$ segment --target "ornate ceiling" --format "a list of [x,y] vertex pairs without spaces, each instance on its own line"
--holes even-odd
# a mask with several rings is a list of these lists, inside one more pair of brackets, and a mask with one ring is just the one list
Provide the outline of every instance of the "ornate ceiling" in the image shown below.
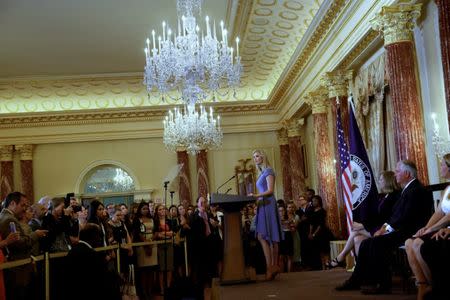
[[[0,114],[13,114],[122,108],[152,108],[175,103],[163,102],[157,93],[148,96],[142,82],[142,72],[144,64],[143,45],[146,37],[152,28],[158,29],[163,17],[170,23],[175,24],[175,0],[132,0],[128,1],[112,0],[42,0],[38,1],[16,0],[5,0],[0,3],[0,36],[5,37],[5,47],[0,48]],[[203,16],[207,14],[217,20],[224,19],[233,33],[241,37],[241,52],[244,69],[241,86],[235,93],[218,98],[218,102],[250,103],[266,101],[276,85],[282,81],[284,73],[320,7],[323,0],[204,0]]]

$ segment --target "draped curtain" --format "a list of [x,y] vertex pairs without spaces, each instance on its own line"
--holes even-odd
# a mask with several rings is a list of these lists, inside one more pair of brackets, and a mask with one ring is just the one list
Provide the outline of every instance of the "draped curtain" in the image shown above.
[[353,90],[355,109],[355,116],[362,136],[364,140],[373,172],[376,177],[384,170],[394,170],[396,161],[392,122],[392,109],[389,94],[387,87],[389,82],[385,66],[385,54],[383,53],[367,66],[359,70],[354,80],[352,91]]

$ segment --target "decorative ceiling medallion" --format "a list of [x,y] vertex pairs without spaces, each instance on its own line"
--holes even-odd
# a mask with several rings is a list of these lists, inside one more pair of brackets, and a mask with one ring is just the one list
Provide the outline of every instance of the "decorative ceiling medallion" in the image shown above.
[[275,25],[280,28],[283,29],[287,30],[291,30],[294,26],[293,24],[286,21],[277,21]]
[[95,103],[98,108],[105,108],[109,107],[109,101],[105,99],[97,99],[96,98]]
[[19,97],[27,99],[31,98],[34,95],[29,91],[26,90],[18,92]]
[[269,24],[270,23],[269,20],[266,19],[261,17],[255,17],[257,18],[253,18],[251,21],[252,24],[258,26],[264,26]]
[[245,47],[242,51],[243,54],[246,55],[250,55],[248,56],[255,55],[259,52],[257,50],[246,48]]
[[101,81],[91,80],[93,81],[88,81],[88,84],[92,86],[99,86],[103,83]]
[[259,34],[264,34],[266,31],[267,30],[261,27],[251,27],[249,30],[250,33]]
[[299,17],[298,15],[292,12],[288,11],[282,11],[284,12],[280,12],[279,15],[282,18],[286,20],[294,21],[298,19]]
[[70,100],[61,100],[59,103],[60,106],[62,110],[71,110],[73,107],[73,102]]
[[273,38],[269,39],[269,42],[276,45],[285,45],[286,43],[285,41],[279,38]]
[[131,98],[131,102],[133,105],[134,106],[142,106],[144,102],[144,101],[143,97],[139,96],[132,96]]
[[255,73],[263,76],[267,76],[270,75],[270,72],[262,70],[259,70],[259,69],[255,71]]
[[296,1],[288,1],[284,2],[283,6],[287,8],[292,10],[299,11],[304,9],[304,7],[300,2]]
[[[278,59],[279,57],[279,55],[267,52],[264,52],[263,56],[268,58],[271,59]],[[263,65],[259,65],[260,68]]]
[[33,112],[37,111],[38,107],[36,103],[30,102],[26,102],[24,106],[26,111],[29,112]]
[[8,101],[5,105],[5,106],[8,111],[8,112],[13,113],[17,113],[19,110],[19,105],[16,103],[15,103]]
[[111,85],[119,85],[121,82],[117,80],[107,80],[106,82]]
[[287,31],[279,30],[273,30],[272,33],[275,36],[281,38],[285,38],[289,37],[289,33],[285,32]]
[[80,99],[82,100],[78,100],[78,106],[83,109],[87,109],[91,107],[91,103],[90,100]]
[[106,91],[104,89],[100,88],[94,88],[93,91],[93,93],[97,95],[101,95],[105,94]]
[[273,65],[276,63],[274,60],[270,60],[265,58],[262,58],[261,60],[264,64]]
[[87,94],[88,92],[88,90],[83,88],[77,88],[79,89],[74,89],[74,93],[79,96],[83,96]]
[[258,16],[268,16],[272,15],[272,10],[267,8],[257,8],[256,10],[255,8],[254,14]]
[[126,106],[127,102],[126,99],[120,98],[121,97],[117,97],[113,99],[113,103],[115,107],[122,107],[122,108]]
[[276,0],[258,0],[257,3],[262,6],[274,6],[276,2]]
[[40,97],[45,98],[46,98],[50,96],[51,95],[51,91],[49,90],[43,89],[45,90],[40,90],[35,93]]
[[267,48],[268,51],[275,52],[279,52],[283,49],[281,47],[274,45],[268,45]]
[[254,76],[257,80],[264,81],[268,78],[265,76],[256,75]]
[[61,97],[67,97],[69,94],[70,93],[66,90],[59,89],[55,91],[55,94]]
[[48,111],[51,111],[55,110],[55,103],[52,101],[44,101],[42,104],[43,108]]
[[257,59],[254,57],[243,57],[242,60],[244,62],[249,62],[254,61]]
[[245,44],[245,48],[250,49],[256,49],[261,47],[261,44],[260,43],[250,42],[252,43],[247,43]]
[[246,39],[249,41],[255,42],[259,42],[259,41],[263,40],[263,37],[256,35],[249,35]]

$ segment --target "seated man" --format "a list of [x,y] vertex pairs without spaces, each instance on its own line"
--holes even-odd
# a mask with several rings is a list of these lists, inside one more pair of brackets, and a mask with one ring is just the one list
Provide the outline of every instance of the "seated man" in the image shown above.
[[405,240],[412,235],[420,228],[424,226],[431,215],[433,207],[433,201],[431,193],[427,191],[417,179],[417,170],[414,163],[408,160],[404,160],[397,163],[395,171],[396,180],[402,188],[401,196],[394,206],[392,214],[388,222],[383,225],[372,237],[362,242],[357,260],[355,269],[351,277],[341,285],[335,288],[338,290],[349,290],[360,289],[362,283],[369,286],[361,292],[368,294],[390,293],[391,287],[390,258],[391,260],[393,250],[404,244]]

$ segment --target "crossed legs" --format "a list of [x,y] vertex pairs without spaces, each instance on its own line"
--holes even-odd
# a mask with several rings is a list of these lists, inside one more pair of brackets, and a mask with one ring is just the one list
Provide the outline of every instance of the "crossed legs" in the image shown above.
[[408,259],[409,264],[416,278],[418,287],[418,292],[417,299],[419,300],[423,299],[425,294],[430,290],[431,279],[431,273],[429,268],[427,264],[424,260],[421,254],[420,249],[424,242],[421,238],[417,238],[415,239],[408,239],[405,243],[406,251]]

